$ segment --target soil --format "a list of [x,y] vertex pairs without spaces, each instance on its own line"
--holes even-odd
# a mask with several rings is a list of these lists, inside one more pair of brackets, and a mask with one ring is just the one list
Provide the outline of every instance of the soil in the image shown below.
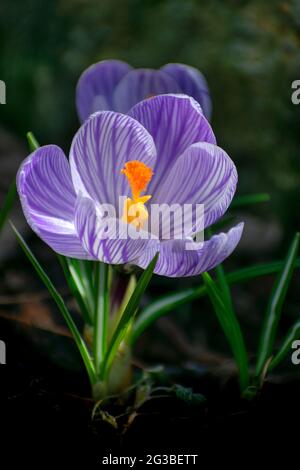
[[[193,387],[194,392],[201,393],[206,397],[206,402],[190,403],[171,395],[146,401],[128,427],[128,414],[119,419],[119,428],[115,429],[111,424],[97,416],[93,421],[91,417],[93,408],[84,371],[68,371],[53,362],[20,331],[8,321],[0,320],[1,336],[10,344],[14,344],[14,350],[8,350],[7,365],[0,365],[1,462],[6,457],[7,466],[1,468],[9,469],[21,464],[21,468],[51,465],[60,466],[66,463],[66,467],[83,462],[86,468],[99,468],[104,456],[139,456],[145,460],[147,454],[197,454],[198,464],[207,456],[211,465],[217,461],[223,463],[243,462],[260,463],[263,458],[279,457],[279,453],[284,453],[286,462],[297,450],[297,427],[300,417],[299,408],[300,380],[274,384],[267,383],[258,399],[250,403],[240,399],[234,379],[222,385],[218,379],[203,373],[196,381],[195,376],[188,375],[181,377],[187,387]],[[126,410],[125,406],[115,401],[106,410],[113,415],[122,415]],[[288,440],[288,448],[283,446],[283,440]],[[136,466],[143,465],[138,461]]]

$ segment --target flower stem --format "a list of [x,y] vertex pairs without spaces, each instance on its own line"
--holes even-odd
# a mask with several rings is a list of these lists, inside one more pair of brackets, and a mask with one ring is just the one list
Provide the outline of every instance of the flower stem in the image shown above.
[[108,319],[109,296],[108,289],[108,265],[104,263],[97,263],[95,273],[95,305],[94,328],[93,346],[94,352],[94,359],[96,374],[98,375],[100,372],[101,365],[103,361],[106,350]]

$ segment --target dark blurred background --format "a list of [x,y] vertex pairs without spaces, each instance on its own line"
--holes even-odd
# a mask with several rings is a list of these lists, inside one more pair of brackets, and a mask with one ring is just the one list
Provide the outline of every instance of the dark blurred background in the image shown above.
[[[299,228],[297,209],[300,192],[300,177],[298,125],[300,108],[291,103],[291,81],[300,78],[300,2],[296,0],[240,1],[228,0],[204,2],[193,0],[90,0],[53,0],[48,2],[35,0],[14,1],[2,0],[0,7],[0,78],[7,83],[7,106],[1,106],[1,129],[10,133],[15,140],[24,141],[25,132],[32,129],[41,143],[57,143],[68,149],[72,135],[78,126],[74,97],[76,82],[82,71],[93,62],[108,58],[122,59],[137,67],[159,67],[168,62],[183,62],[199,68],[208,79],[213,103],[213,126],[219,142],[237,163],[240,176],[239,193],[266,191],[272,194],[272,202],[267,211],[272,210],[284,225],[286,233]],[[1,151],[1,173],[6,171],[7,153]]]
[[[269,192],[272,202],[240,210],[236,218],[246,220],[245,235],[239,248],[227,263],[228,267],[259,261],[282,258],[295,231],[299,229],[300,167],[299,107],[291,103],[291,82],[300,78],[300,2],[296,0],[241,1],[229,0],[213,0],[209,2],[193,0],[89,0],[53,0],[49,1],[27,0],[0,0],[0,78],[7,84],[7,104],[0,107],[0,199],[4,195],[21,161],[28,153],[25,137],[27,131],[31,129],[41,144],[56,143],[68,151],[71,139],[78,125],[75,107],[75,86],[81,72],[92,63],[103,59],[114,58],[129,62],[132,66],[157,68],[168,62],[183,62],[200,69],[208,80],[213,104],[212,124],[220,146],[226,150],[236,163],[239,173],[238,194]],[[272,279],[251,289],[237,291],[236,302],[251,324],[254,332],[260,323],[266,292],[272,284]],[[197,284],[198,280],[179,282],[156,278],[153,282],[153,295],[157,296],[179,285]],[[32,285],[19,277],[7,260],[5,276],[11,271],[15,274],[15,287],[9,287],[10,292],[29,290]],[[6,232],[5,242],[2,242],[0,259],[7,255],[13,239],[11,232]],[[193,306],[194,316],[185,316],[184,322],[194,322],[199,306]],[[294,316],[299,314],[296,302],[291,304],[289,311]],[[45,247],[35,239],[35,244],[47,260]],[[26,226],[22,214],[18,220],[19,226]],[[14,246],[11,256],[21,255]],[[192,306],[185,306],[182,311],[191,310]]]

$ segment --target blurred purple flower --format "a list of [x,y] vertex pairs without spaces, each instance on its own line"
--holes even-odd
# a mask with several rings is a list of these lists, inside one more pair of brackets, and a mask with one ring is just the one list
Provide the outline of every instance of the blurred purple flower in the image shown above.
[[126,113],[137,103],[149,97],[160,94],[173,93],[183,93],[193,97],[201,106],[206,119],[210,119],[211,111],[211,103],[208,86],[204,77],[196,68],[182,64],[174,63],[167,64],[158,70],[148,69],[134,69],[126,63],[118,60],[105,60],[92,65],[83,72],[77,84],[76,101],[79,118],[83,122],[93,113],[97,111],[112,110],[117,112]]
[[[71,147],[69,162],[60,148],[54,145],[41,147],[24,160],[18,173],[17,184],[24,213],[33,230],[55,251],[69,257],[94,259],[113,264],[132,263],[145,269],[156,252],[161,252],[155,270],[157,274],[173,277],[193,276],[212,268],[223,261],[236,247],[242,234],[243,224],[239,224],[226,233],[221,233],[191,250],[185,250],[186,240],[194,243],[187,232],[186,239],[163,240],[157,231],[155,239],[142,238],[143,228],[133,226],[126,212],[122,215],[117,209],[119,196],[126,196],[129,205],[137,201],[147,214],[147,201],[149,197],[140,194],[150,180],[147,190],[153,203],[205,204],[204,226],[210,226],[225,213],[235,192],[237,181],[237,173],[233,162],[225,152],[217,146],[214,134],[199,105],[190,97],[183,95],[161,95],[139,102],[127,115],[106,111],[95,113],[81,127],[74,137]],[[130,226],[136,232],[137,238],[115,239],[102,236],[107,220],[103,221],[103,214],[99,210],[99,205],[108,203],[116,207],[117,215],[115,220],[121,233]],[[137,168],[140,172],[136,180],[133,174]]]

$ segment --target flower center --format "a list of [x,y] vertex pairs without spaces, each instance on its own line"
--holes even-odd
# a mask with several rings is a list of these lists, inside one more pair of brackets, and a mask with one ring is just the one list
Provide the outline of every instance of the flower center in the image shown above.
[[127,178],[132,194],[132,198],[127,198],[124,205],[124,209],[122,219],[127,223],[133,224],[136,228],[141,229],[148,218],[148,211],[144,204],[151,198],[151,195],[147,195],[141,196],[141,192],[145,190],[153,175],[152,169],[142,162],[137,160],[133,160],[126,163],[124,167],[121,171]]

